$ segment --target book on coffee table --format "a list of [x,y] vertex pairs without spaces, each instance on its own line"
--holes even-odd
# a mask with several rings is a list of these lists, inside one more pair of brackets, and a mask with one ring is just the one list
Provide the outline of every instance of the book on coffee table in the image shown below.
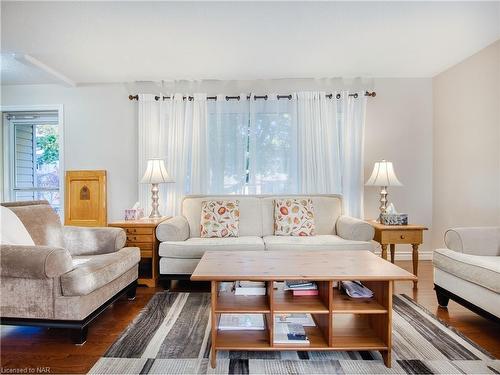
[[308,338],[302,325],[297,323],[289,323],[285,322],[275,321],[274,324],[274,344],[291,344],[298,345],[302,344],[306,345],[310,343]]
[[240,281],[237,281],[235,284],[234,294],[237,295],[266,295],[266,286],[265,282]]
[[311,314],[305,313],[285,313],[283,314],[275,314],[275,321],[279,322],[280,323],[295,323],[300,324],[305,327],[307,326],[311,327],[315,327],[316,325],[313,319]]
[[223,331],[236,330],[265,330],[264,322],[264,318],[263,314],[221,314],[218,326],[218,329]]

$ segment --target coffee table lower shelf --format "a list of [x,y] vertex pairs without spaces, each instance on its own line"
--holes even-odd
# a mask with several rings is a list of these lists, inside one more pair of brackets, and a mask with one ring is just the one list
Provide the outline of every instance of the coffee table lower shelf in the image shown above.
[[[391,367],[392,305],[392,280],[365,281],[366,285],[376,293],[374,299],[350,299],[333,288],[335,280],[330,281],[317,281],[320,294],[316,297],[295,297],[272,288],[273,281],[267,281],[267,296],[236,296],[226,292],[219,292],[219,282],[212,280],[212,301],[211,318],[213,323],[211,329],[212,338],[211,365],[215,368],[217,351],[319,351],[376,350],[381,352],[386,366]],[[315,327],[304,327],[310,344],[278,344],[273,342],[273,325],[275,315],[298,312],[311,314],[316,323]],[[262,313],[265,317],[265,330],[219,330],[218,325],[220,314],[249,314]]]

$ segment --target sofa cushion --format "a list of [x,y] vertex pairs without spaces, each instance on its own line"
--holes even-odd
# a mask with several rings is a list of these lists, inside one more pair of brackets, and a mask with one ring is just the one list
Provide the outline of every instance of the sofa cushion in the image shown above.
[[365,250],[372,251],[371,242],[346,240],[336,235],[317,235],[315,236],[303,237],[281,236],[265,236],[263,239],[265,244],[266,250],[274,251],[275,250],[354,250]]
[[239,216],[240,218],[239,204],[239,200],[211,200],[209,201],[203,201],[202,206],[200,228],[200,237],[205,238],[210,238],[214,237],[218,238],[233,237],[239,237]]
[[200,259],[194,258],[187,259],[179,258],[175,258],[161,257],[159,264],[159,271],[161,275],[170,274],[186,274],[188,275],[193,273],[199,263]]
[[[293,199],[310,198],[314,207],[315,234],[320,235],[331,235],[336,234],[335,225],[338,218],[342,213],[342,201],[341,196],[337,195],[277,195],[273,196],[265,196],[261,198],[261,205],[262,211],[260,216],[262,223],[262,236],[274,235],[274,200],[279,199],[285,199],[289,198]],[[243,228],[243,221],[240,224],[241,231]]]
[[435,267],[458,277],[489,289],[500,294],[500,257],[496,256],[480,256],[461,253],[448,249],[438,249],[434,252],[433,263]]
[[75,256],[74,269],[60,277],[62,293],[65,296],[79,296],[86,295],[100,288],[114,280],[138,264],[140,260],[140,252],[139,248],[133,247],[126,247],[116,252],[101,255],[81,256]]
[[159,255],[163,257],[178,258],[191,258],[200,259],[203,255],[205,251],[261,251],[265,250],[263,239],[256,236],[241,236],[239,237],[215,238],[198,238],[200,237],[191,238],[185,241],[166,241],[161,243],[159,249]]
[[257,197],[253,196],[232,195],[214,196],[208,196],[189,196],[184,198],[182,204],[182,215],[188,220],[190,237],[200,237],[201,206],[203,201],[212,200],[220,200],[237,199],[239,202],[239,209],[240,213],[239,222],[239,236],[262,236],[261,203],[261,199]]
[[276,199],[274,202],[274,235],[281,236],[311,236],[315,235],[314,211],[314,207],[311,199]]

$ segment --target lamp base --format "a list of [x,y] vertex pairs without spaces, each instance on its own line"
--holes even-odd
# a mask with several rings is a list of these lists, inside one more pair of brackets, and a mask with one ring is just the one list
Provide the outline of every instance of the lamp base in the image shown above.
[[383,222],[382,221],[380,216],[386,212],[388,200],[387,199],[388,192],[387,191],[387,186],[382,186],[380,192],[380,204],[379,208],[380,212],[378,220],[379,223]]
[[152,186],[151,190],[152,194],[152,209],[151,213],[148,217],[153,219],[162,217],[158,209],[159,205],[158,200],[159,202],[159,194],[158,196],[159,188],[159,184],[155,183]]

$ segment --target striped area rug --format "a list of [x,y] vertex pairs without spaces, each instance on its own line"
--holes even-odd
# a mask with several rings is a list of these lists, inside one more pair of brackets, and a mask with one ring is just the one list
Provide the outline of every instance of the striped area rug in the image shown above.
[[144,309],[92,369],[89,373],[104,374],[316,374],[380,374],[391,373],[414,374],[455,374],[500,373],[500,360],[495,360],[490,354],[453,329],[438,321],[436,317],[405,295],[394,296],[393,305],[393,363],[391,369],[385,368],[380,353],[371,351],[345,352],[218,352],[216,369],[212,369],[209,364],[210,334],[210,295],[206,293],[178,293],[162,292],[155,295]]

